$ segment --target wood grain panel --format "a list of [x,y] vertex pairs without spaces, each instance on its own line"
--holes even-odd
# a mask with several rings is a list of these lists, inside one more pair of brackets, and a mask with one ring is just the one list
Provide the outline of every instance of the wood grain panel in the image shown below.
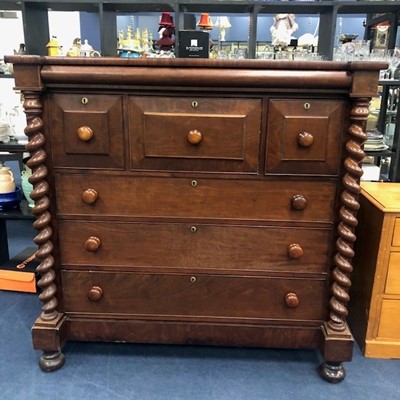
[[[235,276],[149,274],[86,272],[62,271],[64,307],[67,312],[81,313],[88,312],[95,314],[131,314],[142,317],[162,318],[166,320],[178,320],[183,319],[203,321],[233,319],[251,322],[260,319],[265,321],[269,319],[288,320],[322,320],[325,314],[326,300],[324,293],[325,289],[325,280],[295,279],[272,279],[257,277],[244,278]],[[299,298],[299,306],[291,309],[285,305],[285,295],[290,292],[295,292]],[[101,287],[103,295],[99,301],[89,301],[88,292],[93,286]]]
[[[148,177],[127,177],[99,175],[65,175],[56,176],[56,182],[58,211],[60,215],[89,215],[174,218],[198,218],[291,221],[302,221],[331,223],[333,219],[335,192],[335,182],[292,181],[233,180]],[[83,191],[89,188],[95,189],[100,196],[93,205],[86,205],[81,199]],[[303,195],[308,204],[304,210],[294,210],[291,206],[292,197],[298,195]]]
[[[163,267],[185,269],[233,269],[243,271],[285,271],[292,274],[301,272],[316,273],[328,273],[328,245],[331,231],[327,229],[315,229],[224,225],[139,223],[121,223],[61,221],[59,226],[62,263],[67,266],[83,265],[88,266],[113,266],[119,269],[126,267]],[[97,251],[91,252],[85,249],[84,243],[91,235],[100,238],[101,245]],[[305,254],[298,259],[291,258],[287,252],[290,244],[298,244]]]

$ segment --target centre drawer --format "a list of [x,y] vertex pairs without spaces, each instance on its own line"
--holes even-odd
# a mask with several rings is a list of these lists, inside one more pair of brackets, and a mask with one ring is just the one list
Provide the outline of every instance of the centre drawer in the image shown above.
[[331,229],[315,229],[229,225],[137,223],[119,223],[66,221],[62,220],[59,224],[61,260],[65,268],[76,266],[114,266],[118,268],[129,267],[155,267],[189,269],[214,269],[258,271],[284,271],[290,273],[308,272],[315,273],[327,273],[328,247]]
[[64,309],[68,313],[115,314],[128,314],[143,318],[163,318],[163,320],[182,320],[186,319],[207,321],[216,319],[227,320],[237,319],[248,323],[258,320],[290,320],[319,321],[324,319],[327,299],[324,294],[326,282],[322,280],[298,279],[282,279],[274,278],[179,274],[148,274],[62,271]]
[[132,169],[207,171],[229,172],[233,171],[253,173],[258,173],[259,148],[260,140],[262,103],[261,99],[231,98],[177,97],[159,96],[155,97],[145,96],[136,97],[132,96],[129,100],[129,123],[131,158],[131,165]]
[[281,181],[197,178],[129,177],[98,175],[65,174],[56,176],[56,187],[58,211],[59,215],[88,215],[175,218],[197,218],[261,220],[332,222],[335,197],[335,182],[318,182],[295,180]]

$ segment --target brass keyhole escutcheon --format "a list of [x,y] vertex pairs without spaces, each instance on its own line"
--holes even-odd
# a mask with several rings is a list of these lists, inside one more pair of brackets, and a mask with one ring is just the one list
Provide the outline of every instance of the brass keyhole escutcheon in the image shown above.
[[192,101],[191,105],[192,105],[193,108],[197,108],[199,104],[198,103],[197,101]]
[[81,100],[82,104],[84,104],[84,105],[88,104],[89,100],[87,97],[83,97]]
[[192,233],[196,233],[197,231],[197,227],[196,226],[192,226],[190,229]]
[[196,180],[192,180],[191,182],[191,186],[194,187],[195,187],[199,184],[198,183]]
[[311,104],[307,102],[305,103],[304,104],[304,109],[307,110],[311,108]]
[[197,277],[192,276],[191,278],[190,276],[190,281],[191,283],[195,283],[197,279],[195,278]]

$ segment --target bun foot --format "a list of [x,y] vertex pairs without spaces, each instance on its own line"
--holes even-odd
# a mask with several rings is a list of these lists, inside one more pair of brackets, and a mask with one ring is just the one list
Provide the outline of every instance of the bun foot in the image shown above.
[[61,352],[43,352],[43,353],[39,360],[39,365],[42,370],[46,372],[51,372],[55,371],[59,369],[64,365],[65,361],[65,357],[63,353]]
[[319,374],[321,377],[323,379],[330,383],[338,383],[342,381],[345,377],[346,375],[345,370],[342,364],[343,363],[329,363],[325,362],[320,365],[318,369]]

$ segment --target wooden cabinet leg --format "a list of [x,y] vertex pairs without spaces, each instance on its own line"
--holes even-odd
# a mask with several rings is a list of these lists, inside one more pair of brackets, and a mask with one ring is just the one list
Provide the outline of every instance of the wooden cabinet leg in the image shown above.
[[342,381],[345,377],[346,375],[345,370],[342,363],[338,362],[324,362],[319,366],[318,370],[321,377],[323,379],[330,383],[338,383]]
[[54,352],[46,352],[45,350],[39,360],[39,365],[42,370],[46,372],[51,372],[55,371],[59,369],[63,366],[65,362],[65,358],[64,354],[60,351]]

